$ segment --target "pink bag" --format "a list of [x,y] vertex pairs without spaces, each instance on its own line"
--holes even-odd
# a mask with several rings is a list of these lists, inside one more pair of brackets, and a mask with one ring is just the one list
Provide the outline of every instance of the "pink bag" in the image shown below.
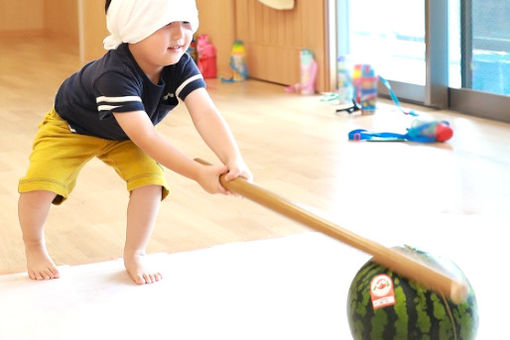
[[198,35],[197,43],[198,67],[202,74],[204,78],[217,78],[216,50],[215,46],[210,42],[208,35],[204,34]]

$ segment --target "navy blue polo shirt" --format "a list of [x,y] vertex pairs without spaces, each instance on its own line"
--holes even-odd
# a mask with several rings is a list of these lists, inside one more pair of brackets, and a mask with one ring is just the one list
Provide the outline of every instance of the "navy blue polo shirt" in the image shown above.
[[179,102],[177,98],[184,100],[188,94],[194,90],[206,86],[203,78],[192,58],[186,52],[177,64],[164,67],[158,84],[154,84],[139,67],[126,44],[122,44],[117,49],[108,51],[102,58],[91,62],[65,80],[59,89],[55,99],[55,110],[68,124],[72,132],[99,137],[112,140],[124,140],[128,138],[115,119],[113,113],[137,111],[145,111],[154,125],[158,124]]

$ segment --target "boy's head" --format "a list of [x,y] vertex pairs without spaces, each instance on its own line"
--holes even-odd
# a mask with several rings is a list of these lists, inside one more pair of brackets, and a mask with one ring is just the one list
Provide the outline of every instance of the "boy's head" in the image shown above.
[[105,49],[116,49],[122,42],[134,44],[140,42],[154,33],[163,27],[173,22],[188,22],[193,33],[199,28],[198,11],[196,7],[195,0],[106,0],[105,5],[107,25],[110,34],[104,41],[104,45]]

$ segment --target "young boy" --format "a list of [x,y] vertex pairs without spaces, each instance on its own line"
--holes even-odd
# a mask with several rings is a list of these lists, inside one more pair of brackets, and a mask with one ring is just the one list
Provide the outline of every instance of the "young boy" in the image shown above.
[[[64,81],[56,96],[54,109],[46,115],[35,138],[28,171],[25,177],[20,180],[19,219],[26,251],[28,276],[36,281],[59,278],[59,271],[46,250],[43,227],[51,204],[59,204],[67,198],[74,186],[79,169],[91,158],[97,157],[114,168],[126,182],[130,195],[128,207],[126,239],[123,256],[126,269],[133,281],[138,284],[152,283],[162,279],[161,273],[147,269],[143,259],[161,201],[169,192],[161,164],[171,170],[196,181],[209,193],[230,193],[219,183],[219,176],[226,173],[226,181],[241,176],[251,180],[251,174],[244,162],[232,134],[208,95],[203,78],[189,55],[185,53],[198,26],[198,13],[194,0],[106,0],[107,28],[111,34],[103,42],[108,51],[102,58],[90,63]],[[201,137],[224,164],[220,166],[204,166],[187,157],[156,131],[155,127],[178,103],[178,97],[184,102]]]

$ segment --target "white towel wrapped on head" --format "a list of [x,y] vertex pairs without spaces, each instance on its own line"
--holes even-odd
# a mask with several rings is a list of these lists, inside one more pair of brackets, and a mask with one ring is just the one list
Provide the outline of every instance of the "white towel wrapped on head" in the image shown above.
[[185,21],[190,23],[194,34],[198,28],[199,23],[198,16],[198,11],[194,0],[112,0],[106,15],[107,27],[110,35],[103,40],[104,48],[108,50],[115,49],[122,43],[136,43],[146,38],[169,23],[177,21]]

